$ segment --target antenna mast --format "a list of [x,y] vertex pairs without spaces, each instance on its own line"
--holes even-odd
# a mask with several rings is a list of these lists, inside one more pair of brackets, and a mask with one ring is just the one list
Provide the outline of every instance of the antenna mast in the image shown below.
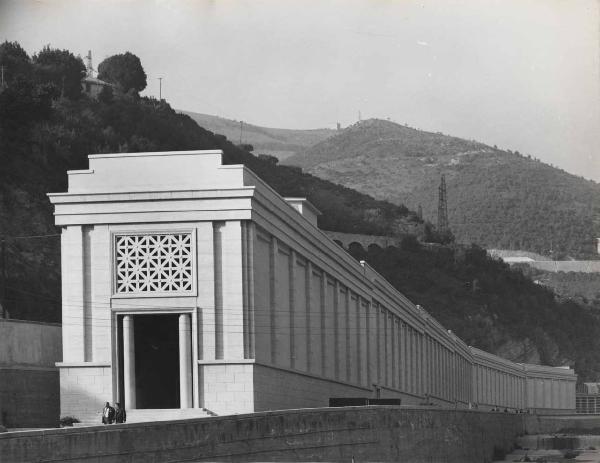
[[92,54],[91,50],[88,50],[88,55],[86,56],[87,62],[87,76],[89,77],[93,77],[92,55]]
[[447,195],[445,177],[443,173],[441,176],[441,182],[439,188],[438,213],[438,219],[437,228],[438,232],[442,233],[446,233],[448,230],[448,222],[447,199]]

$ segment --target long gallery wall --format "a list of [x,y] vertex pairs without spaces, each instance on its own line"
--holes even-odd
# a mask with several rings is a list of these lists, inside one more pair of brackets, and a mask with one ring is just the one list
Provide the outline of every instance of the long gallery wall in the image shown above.
[[[221,151],[203,151],[89,155],[89,170],[69,171],[69,192],[48,195],[55,206],[56,225],[62,227],[63,361],[57,364],[61,372],[61,413],[95,422],[105,400],[124,403],[129,410],[140,408],[169,408],[207,409],[219,414],[326,406],[331,397],[401,398],[403,404],[436,404],[447,407],[527,410],[563,414],[575,410],[575,376],[573,369],[517,364],[471,347],[443,327],[421,307],[412,303],[366,263],[358,262],[317,228],[318,211],[305,198],[283,198],[244,166],[222,165]],[[164,357],[155,357],[153,346],[160,344]],[[135,365],[152,365],[157,374],[141,369]],[[167,367],[178,363],[179,375]]]

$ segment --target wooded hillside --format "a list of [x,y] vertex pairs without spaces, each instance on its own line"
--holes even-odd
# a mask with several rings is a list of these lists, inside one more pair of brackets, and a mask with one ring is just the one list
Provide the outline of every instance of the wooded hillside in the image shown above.
[[[379,200],[302,172],[296,168],[275,165],[270,159],[260,159],[228,141],[224,136],[215,134],[200,127],[189,117],[173,110],[167,102],[138,96],[145,83],[145,76],[136,57],[125,60],[133,63],[132,68],[106,74],[115,76],[114,90],[103,91],[96,100],[82,92],[80,81],[85,74],[84,64],[69,51],[46,48],[32,58],[16,43],[0,43],[0,64],[5,66],[6,87],[0,95],[0,235],[7,236],[8,310],[13,317],[53,321],[60,321],[60,257],[58,231],[53,225],[52,209],[45,193],[66,191],[67,170],[88,168],[87,155],[97,153],[216,149],[223,149],[225,164],[245,164],[283,196],[307,197],[323,214],[319,219],[321,228],[333,230],[352,230],[358,233],[395,234],[422,222],[406,208]],[[100,63],[99,69],[108,69]]]
[[439,133],[425,132],[391,122],[373,119],[355,124],[301,154],[285,159],[283,163],[301,167],[307,172],[384,200],[405,205],[414,210],[422,207],[424,218],[435,223],[437,218],[438,190],[441,174],[446,176],[449,223],[457,241],[463,243],[475,243],[487,248],[520,249],[558,257],[569,255],[575,257],[596,259],[595,238],[600,235],[600,185],[543,163],[531,157]]

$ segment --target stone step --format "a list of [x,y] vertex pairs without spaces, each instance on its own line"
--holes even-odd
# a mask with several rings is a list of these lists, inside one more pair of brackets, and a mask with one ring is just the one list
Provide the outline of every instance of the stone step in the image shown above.
[[127,422],[137,422],[160,421],[185,419],[198,418],[205,418],[215,415],[202,408],[193,409],[195,408],[189,408],[187,409],[136,409],[127,411]]
[[[127,422],[131,423],[175,420],[201,418],[216,416],[214,412],[201,408],[190,408],[186,409],[139,409],[127,410]],[[95,426],[102,424],[102,418],[101,411],[90,415],[78,417],[81,423],[74,423],[74,427]]]

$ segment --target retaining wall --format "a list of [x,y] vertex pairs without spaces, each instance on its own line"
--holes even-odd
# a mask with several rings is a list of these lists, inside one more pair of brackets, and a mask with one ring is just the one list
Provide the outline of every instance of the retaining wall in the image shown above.
[[0,424],[9,427],[38,427],[58,425],[60,409],[59,390],[59,373],[54,363],[61,359],[61,326],[57,324],[5,319],[0,319]]
[[564,416],[532,415],[526,417],[526,427],[528,434],[553,434],[565,431],[584,432],[594,430],[596,433],[600,428],[600,416]]
[[600,273],[600,259],[595,261],[543,261],[525,262],[529,265],[535,268],[551,272],[572,272],[595,273]]
[[63,460],[100,463],[118,462],[235,461],[345,461],[387,461],[480,463],[491,462],[495,447],[507,450],[511,448],[516,436],[524,432],[525,417],[521,415],[461,410],[397,407],[348,407],[281,411],[198,419],[149,423],[140,423],[0,434],[0,453],[2,460],[15,463],[34,461],[54,462]]

